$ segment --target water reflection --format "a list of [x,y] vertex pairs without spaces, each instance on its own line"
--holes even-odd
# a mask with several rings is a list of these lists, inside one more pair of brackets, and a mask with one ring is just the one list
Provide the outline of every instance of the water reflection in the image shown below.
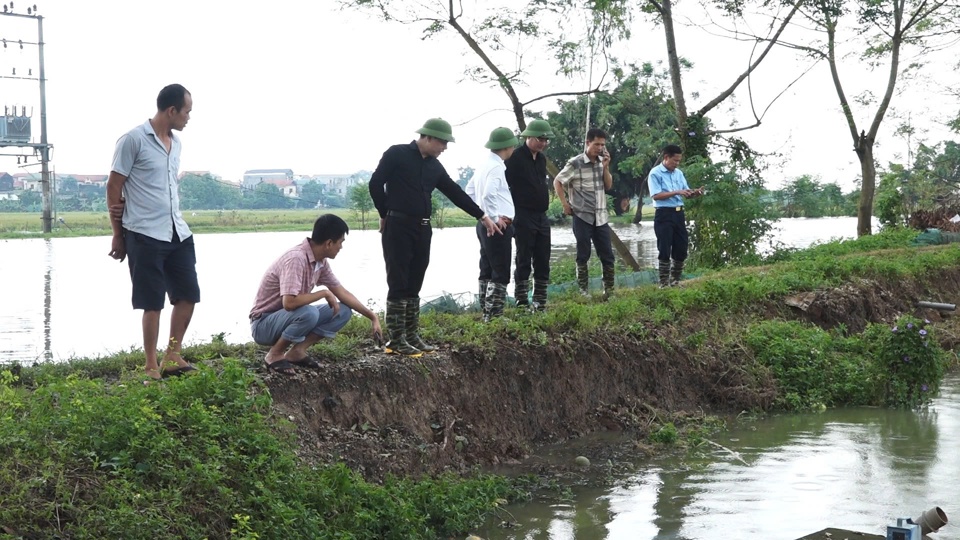
[[[491,525],[479,533],[489,540],[524,539],[581,540],[653,538],[659,540],[703,540],[719,538],[764,538],[793,539],[830,526],[880,534],[896,517],[915,516],[934,506],[941,506],[948,516],[960,517],[960,485],[955,480],[960,472],[960,378],[952,376],[929,409],[921,412],[865,408],[830,410],[822,414],[787,415],[768,418],[753,425],[724,434],[717,441],[729,450],[718,449],[706,459],[674,458],[655,459],[606,488],[575,488],[573,501],[563,507],[540,500],[508,510],[522,523],[519,529],[507,530]],[[960,540],[960,528],[948,525],[934,536],[938,539]],[[605,526],[595,521],[580,527],[574,517],[584,515],[609,516]]]
[[[99,356],[141,346],[140,316],[130,308],[130,286],[126,264],[108,258],[109,237],[0,240],[0,285],[4,286],[0,308],[0,362],[58,361],[74,356]],[[196,236],[198,274],[200,279],[202,302],[198,305],[185,342],[208,341],[212,335],[223,333],[228,342],[246,342],[250,340],[247,316],[259,278],[271,261],[304,238],[305,232],[274,233],[201,234]],[[422,297],[428,300],[450,292],[472,298],[478,272],[478,246],[472,228],[434,230],[431,264],[426,275]],[[387,290],[379,233],[369,231],[352,231],[333,267],[348,289],[376,309],[382,309]],[[843,230],[855,234],[856,218],[828,218],[815,220],[784,220],[774,237],[801,248],[814,241],[828,239]],[[655,266],[656,250],[652,222],[639,225],[627,224],[614,226],[618,234],[641,265]],[[560,226],[552,230],[553,257],[574,252],[575,242],[570,228]],[[161,336],[167,333],[168,317],[161,317]]]

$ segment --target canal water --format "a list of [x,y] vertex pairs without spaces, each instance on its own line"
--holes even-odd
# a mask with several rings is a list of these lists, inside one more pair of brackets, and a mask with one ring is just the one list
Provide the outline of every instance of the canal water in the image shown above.
[[[781,415],[748,422],[716,436],[712,452],[695,457],[675,456],[647,459],[629,473],[607,478],[604,463],[592,463],[587,473],[592,479],[570,489],[569,496],[557,497],[556,492],[526,504],[507,507],[507,511],[477,532],[485,540],[710,540],[723,539],[792,540],[831,526],[885,536],[885,528],[899,517],[917,517],[925,510],[939,505],[951,520],[960,520],[960,376],[948,377],[938,398],[923,411],[858,408],[831,409],[821,413]],[[550,449],[530,459],[574,462],[578,447],[569,445]],[[930,538],[945,540],[960,540],[960,526],[950,523]],[[515,527],[501,527],[501,521],[517,523]]]
[[[129,276],[126,264],[109,259],[110,237],[0,240],[0,363],[14,362],[60,361],[74,357],[96,357],[141,347],[140,313],[131,310]],[[307,233],[263,232],[259,233],[197,234],[195,239],[202,296],[184,343],[205,342],[222,333],[230,343],[250,342],[248,316],[262,273],[275,258],[302,240]],[[478,272],[479,247],[473,227],[434,229],[431,261],[421,296],[426,300],[448,293],[473,293]],[[350,232],[340,254],[331,265],[343,284],[362,301],[381,311],[385,302],[386,280],[379,232],[356,230]],[[770,239],[795,248],[837,237],[855,237],[856,218],[783,219]],[[614,226],[616,231],[642,266],[654,267],[656,252],[652,222]],[[575,242],[570,227],[555,227],[552,232],[553,257],[573,254]],[[161,341],[168,332],[167,313],[161,319]]]

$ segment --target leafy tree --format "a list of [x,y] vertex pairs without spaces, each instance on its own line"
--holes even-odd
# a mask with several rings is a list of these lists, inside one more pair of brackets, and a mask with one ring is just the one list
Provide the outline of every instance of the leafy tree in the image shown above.
[[825,202],[823,196],[823,188],[817,180],[808,175],[802,175],[787,183],[783,190],[785,205],[782,212],[785,217],[806,217],[810,218],[821,217],[825,214],[823,206]]
[[[820,41],[810,44],[794,44],[796,48],[828,62],[832,81],[856,152],[861,165],[861,195],[858,208],[857,236],[870,235],[877,174],[874,146],[882,123],[890,106],[898,80],[922,69],[922,62],[908,62],[901,66],[901,58],[909,52],[917,58],[953,43],[960,28],[960,5],[943,0],[813,0],[805,14],[822,35]],[[863,64],[873,69],[886,67],[886,79],[880,100],[875,103],[870,95],[851,100],[841,78],[840,59],[844,54],[839,48],[848,41],[846,36],[862,36],[863,49],[860,54]],[[864,111],[862,116],[870,119],[865,130],[858,124],[855,104],[865,109],[875,104],[874,111]]]
[[361,222],[361,229],[365,230],[367,217],[370,212],[375,208],[371,197],[369,191],[368,183],[360,183],[352,186],[349,190],[349,196],[350,206],[357,214]]
[[75,193],[78,191],[78,181],[72,177],[68,176],[66,177],[60,178],[56,181],[59,185],[60,192]]
[[303,202],[303,205],[310,208],[318,207],[323,201],[325,186],[322,184],[314,180],[306,183],[300,186],[300,198]]
[[181,209],[235,209],[240,207],[241,194],[239,186],[226,183],[208,174],[201,175],[187,174],[180,181],[180,193]]
[[255,186],[253,190],[247,192],[243,200],[243,208],[250,209],[288,208],[292,205],[290,199],[284,196],[280,188],[268,182],[261,182]]

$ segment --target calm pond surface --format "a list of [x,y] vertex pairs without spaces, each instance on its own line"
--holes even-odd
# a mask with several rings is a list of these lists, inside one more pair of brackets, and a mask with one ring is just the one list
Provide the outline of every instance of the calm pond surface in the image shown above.
[[[917,517],[925,510],[939,505],[951,522],[930,537],[939,540],[960,540],[960,528],[952,522],[960,517],[960,380],[956,374],[946,380],[941,394],[928,409],[920,412],[871,408],[834,409],[820,414],[794,414],[767,418],[718,435],[714,441],[724,447],[703,458],[664,458],[647,460],[633,472],[605,483],[605,487],[574,487],[569,501],[541,500],[506,508],[520,526],[507,530],[493,523],[476,533],[486,540],[704,540],[725,539],[792,540],[831,526],[885,536],[885,527],[899,517]],[[573,461],[577,450],[568,444],[533,459]],[[603,464],[592,463],[593,474],[602,478]]]
[[[129,276],[126,262],[120,263],[108,257],[110,237],[0,240],[0,363],[64,360],[73,357],[98,357],[141,346],[140,313],[131,310]],[[208,342],[212,335],[224,333],[228,343],[250,342],[248,315],[261,275],[274,259],[307,236],[308,232],[269,233],[199,234],[195,237],[202,302],[198,305],[184,343]],[[432,256],[421,297],[428,300],[446,293],[473,293],[478,273],[479,246],[473,228],[434,229]],[[382,310],[387,288],[379,232],[355,230],[349,233],[342,252],[331,265],[345,287],[369,305]],[[855,237],[856,218],[783,219],[772,238],[789,246],[800,247],[837,237]],[[617,225],[615,229],[642,266],[655,266],[656,250],[652,221],[639,225]],[[574,239],[570,227],[555,227],[552,232],[554,256],[574,251]],[[161,343],[168,332],[169,306],[161,319]]]

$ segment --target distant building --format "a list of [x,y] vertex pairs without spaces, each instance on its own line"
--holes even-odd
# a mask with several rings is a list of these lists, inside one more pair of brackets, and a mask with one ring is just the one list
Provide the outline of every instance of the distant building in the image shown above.
[[84,184],[95,185],[101,187],[106,187],[108,175],[91,175],[69,174],[65,174],[64,177],[71,177],[76,180],[77,180],[78,184]]
[[324,186],[324,194],[346,197],[351,187],[364,181],[361,174],[319,174],[317,175],[303,176],[298,179],[298,183],[302,185],[309,182],[316,182]]
[[272,180],[277,181],[288,181],[292,183],[294,175],[292,169],[256,169],[246,171],[243,176],[242,185],[243,188],[251,189],[263,182]]
[[17,194],[10,192],[3,192],[5,193],[0,193],[0,201],[5,200],[19,201],[19,197]]
[[2,172],[0,175],[0,192],[8,192],[14,190],[14,179],[11,175],[6,172]]

